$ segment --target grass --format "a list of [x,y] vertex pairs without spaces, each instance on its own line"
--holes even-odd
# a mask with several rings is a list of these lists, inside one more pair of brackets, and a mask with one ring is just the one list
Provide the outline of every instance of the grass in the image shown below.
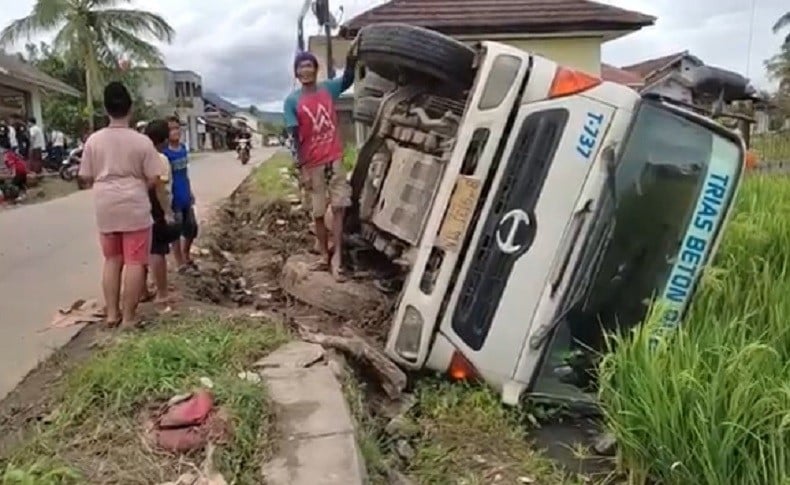
[[417,405],[408,415],[421,432],[414,443],[415,456],[406,470],[416,482],[424,485],[508,483],[531,483],[562,484],[581,483],[581,477],[568,477],[553,463],[536,450],[526,434],[535,419],[526,408],[509,408],[502,405],[499,396],[487,387],[427,380],[418,383],[416,391]]
[[759,160],[767,164],[781,162],[790,163],[790,132],[759,135],[754,136],[751,141],[751,146],[759,155]]
[[366,466],[369,480],[372,485],[386,485],[390,483],[387,477],[387,472],[393,465],[392,461],[387,452],[389,441],[383,432],[385,424],[382,420],[371,415],[366,403],[365,384],[351,375],[346,375],[342,381],[343,391],[354,419],[357,443]]
[[282,330],[272,325],[262,325],[244,320],[224,320],[206,318],[167,322],[147,332],[128,336],[67,373],[53,400],[57,403],[52,424],[38,425],[26,440],[0,461],[4,483],[92,483],[100,476],[102,483],[158,483],[176,478],[180,472],[189,470],[182,460],[150,452],[140,441],[141,419],[147,409],[200,385],[200,378],[211,378],[216,401],[228,411],[232,421],[233,435],[228,444],[218,448],[215,461],[219,471],[237,483],[257,483],[263,453],[269,449],[272,432],[264,387],[237,378],[238,373],[287,339]]
[[616,340],[617,350],[605,358],[602,367],[601,398],[610,428],[618,439],[621,462],[630,473],[632,483],[645,483],[648,478],[664,484],[716,485],[720,484],[787,485],[790,481],[790,297],[790,179],[755,175],[745,180],[735,212],[714,267],[706,273],[701,289],[680,331],[651,345],[657,322],[652,321],[631,335]]
[[271,158],[256,169],[254,177],[264,196],[269,199],[274,200],[287,198],[290,195],[298,193],[294,178],[285,175],[291,173],[295,176],[292,157],[288,152],[282,151],[272,156]]

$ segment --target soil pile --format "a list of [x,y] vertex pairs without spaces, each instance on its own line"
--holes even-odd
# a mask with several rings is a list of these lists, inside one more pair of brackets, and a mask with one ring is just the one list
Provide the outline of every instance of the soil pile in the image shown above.
[[201,270],[199,274],[184,276],[187,290],[196,299],[222,305],[254,306],[264,308],[284,298],[276,283],[288,255],[298,249],[309,247],[309,217],[297,200],[272,199],[264,196],[254,176],[250,176],[219,209],[196,250]]

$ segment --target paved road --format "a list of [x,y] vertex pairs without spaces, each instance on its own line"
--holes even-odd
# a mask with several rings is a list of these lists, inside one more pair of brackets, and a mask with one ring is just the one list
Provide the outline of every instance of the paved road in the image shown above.
[[[36,205],[0,211],[0,370],[0,400],[4,397],[40,362],[78,333],[79,327],[47,330],[47,325],[57,309],[79,298],[92,298],[100,294],[99,279],[101,261],[95,229],[92,195],[90,191],[84,191],[59,199]],[[232,192],[249,172],[253,164],[244,167],[236,160],[234,154],[227,152],[200,154],[191,163],[191,176],[197,201],[198,217],[204,217],[208,209]],[[259,149],[252,153],[255,161],[266,160],[274,151],[270,149]]]

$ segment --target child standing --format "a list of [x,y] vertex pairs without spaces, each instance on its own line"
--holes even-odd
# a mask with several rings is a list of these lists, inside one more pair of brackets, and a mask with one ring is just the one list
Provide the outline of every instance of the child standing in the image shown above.
[[169,188],[171,176],[171,172],[169,160],[162,152],[167,146],[169,135],[168,123],[164,120],[153,120],[145,128],[145,134],[149,137],[159,153],[163,171],[158,181],[149,191],[153,219],[150,270],[153,277],[156,290],[155,298],[157,302],[166,302],[169,296],[166,257],[170,250],[170,244],[180,237],[179,231],[173,234],[174,216],[172,209],[172,201]]
[[162,153],[168,158],[172,173],[172,207],[176,219],[181,225],[181,235],[180,240],[176,241],[173,246],[174,257],[181,273],[198,269],[191,258],[191,247],[198,234],[198,227],[194,208],[195,198],[192,191],[188,171],[188,149],[181,141],[181,128],[180,121],[176,116],[167,119],[169,131],[168,143]]

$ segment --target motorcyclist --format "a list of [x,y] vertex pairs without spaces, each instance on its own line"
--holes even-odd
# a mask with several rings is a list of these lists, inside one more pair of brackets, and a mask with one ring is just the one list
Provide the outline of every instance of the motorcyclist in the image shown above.
[[247,141],[245,146],[249,153],[251,152],[252,146],[251,139],[251,135],[250,131],[248,127],[243,127],[240,132],[236,139],[236,148],[238,157],[241,158],[241,152],[242,146],[241,141]]

